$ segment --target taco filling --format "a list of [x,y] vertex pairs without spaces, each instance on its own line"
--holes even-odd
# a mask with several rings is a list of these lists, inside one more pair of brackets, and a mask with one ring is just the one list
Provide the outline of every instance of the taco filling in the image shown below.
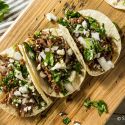
[[113,57],[114,53],[113,44],[113,38],[107,36],[105,29],[105,25],[103,23],[102,25],[95,19],[94,18],[81,15],[79,12],[69,11],[68,9],[65,14],[65,18],[62,18],[58,19],[58,23],[66,27],[69,31],[71,35],[75,41],[82,55],[85,62],[91,71],[98,71],[103,72],[109,70],[109,69],[114,67],[114,65],[112,62]]
[[54,35],[50,32],[41,31],[39,32],[35,32],[34,37],[30,37],[24,44],[26,49],[30,51],[28,52],[31,59],[35,60],[37,65],[37,70],[42,78],[46,81],[46,84],[48,84],[52,90],[53,91],[58,95],[60,93],[64,95],[64,96],[74,91],[76,87],[73,82],[74,82],[76,78],[81,76],[81,65],[77,60],[75,55],[72,50],[65,41],[63,37],[61,36],[56,36]]
[[47,105],[45,101],[43,100],[41,96],[37,91],[34,86],[30,76],[27,70],[25,62],[22,58],[20,53],[19,52],[15,52],[16,60],[15,58],[11,58],[6,55],[2,56],[0,56],[0,90],[0,94],[3,95],[3,98],[0,103],[8,105],[10,105],[17,110],[18,114],[23,117],[28,115],[28,116],[32,115],[34,109],[38,110],[41,109],[45,109]]

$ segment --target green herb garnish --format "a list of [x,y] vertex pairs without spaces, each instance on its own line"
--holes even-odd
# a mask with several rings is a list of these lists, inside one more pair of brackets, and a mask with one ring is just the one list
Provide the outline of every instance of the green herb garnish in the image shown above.
[[68,27],[69,26],[69,22],[66,20],[62,18],[59,18],[57,22],[62,25]]
[[35,37],[38,38],[41,36],[41,31],[35,31],[34,34]]
[[71,121],[72,120],[67,117],[63,119],[63,123],[66,125],[68,125]]
[[46,52],[46,57],[44,61],[46,63],[51,66],[55,65],[54,64],[54,56],[52,52]]
[[67,10],[65,14],[67,19],[74,18],[79,18],[81,15],[79,12],[71,11],[72,10]]
[[7,4],[2,0],[0,0],[0,22],[3,21],[4,17],[5,14],[9,12],[9,5]]
[[75,62],[77,63],[73,65],[73,69],[77,72],[80,73],[81,71],[81,64],[79,62]]
[[83,54],[84,58],[86,61],[90,61],[94,59],[94,50],[86,48],[85,47]]
[[36,58],[35,52],[34,51],[32,47],[30,47],[30,45],[28,43],[24,42],[23,44],[25,48],[28,53],[29,57],[33,60],[37,59]]
[[100,116],[104,113],[108,113],[108,108],[106,103],[102,100],[96,101],[92,101],[88,98],[89,99],[85,99],[83,105],[88,109],[92,108],[90,107],[95,107],[97,109]]

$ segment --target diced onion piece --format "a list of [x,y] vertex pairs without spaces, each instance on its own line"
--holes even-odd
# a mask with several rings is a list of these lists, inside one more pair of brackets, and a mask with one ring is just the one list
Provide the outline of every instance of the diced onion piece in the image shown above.
[[70,57],[73,53],[73,52],[71,48],[70,47],[67,51],[67,53]]
[[59,55],[63,55],[61,56],[65,55],[65,50],[63,49],[61,50],[57,50],[57,54]]
[[38,72],[41,68],[41,64],[38,64],[37,69]]
[[71,83],[68,83],[64,84],[65,87],[68,92],[73,92],[74,90],[74,89]]
[[60,62],[56,63],[54,67],[51,68],[51,70],[60,69],[65,69],[66,67],[66,65],[62,59]]
[[44,52],[42,51],[40,54],[40,56],[44,59],[46,59],[46,56]]
[[82,26],[85,28],[87,28],[87,22],[85,20],[82,22]]
[[45,52],[49,52],[50,50],[50,48],[45,48]]
[[19,60],[23,59],[22,58],[22,56],[19,52],[15,52],[14,55],[14,59]]
[[15,91],[14,94],[16,96],[21,96],[21,92],[19,91]]
[[57,50],[59,47],[57,46],[53,46],[51,49],[53,52]]
[[15,69],[15,77],[21,80],[27,81],[23,78],[23,77],[21,72]]
[[41,77],[44,78],[47,76],[41,71],[40,74]]
[[72,71],[70,76],[69,79],[70,82],[73,82],[76,77],[76,71]]
[[19,91],[24,94],[24,93],[28,93],[29,92],[27,87],[25,86],[21,86],[20,88],[19,86]]
[[76,27],[75,31],[78,31],[81,26],[79,23]]
[[94,38],[95,40],[99,40],[100,41],[99,33],[95,32],[93,32],[92,34],[91,32],[92,38]]
[[114,64],[110,61],[105,61],[107,60],[103,57],[102,57],[98,59],[98,61],[102,68],[106,71],[112,68],[114,68]]
[[52,13],[48,13],[47,12],[46,17],[49,21],[57,21],[57,17],[53,14]]
[[78,36],[78,41],[79,41],[81,45],[83,45],[84,48],[87,48],[86,42],[84,38],[80,36],[79,38]]

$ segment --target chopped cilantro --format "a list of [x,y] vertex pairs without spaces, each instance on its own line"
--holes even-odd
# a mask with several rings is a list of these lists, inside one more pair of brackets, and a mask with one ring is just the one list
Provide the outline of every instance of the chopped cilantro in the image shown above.
[[74,70],[79,73],[81,72],[81,64],[78,62],[76,62],[73,66]]
[[92,49],[85,48],[83,52],[84,59],[87,61],[90,61],[94,59],[94,50]]
[[67,19],[72,18],[79,18],[81,15],[79,12],[71,11],[72,10],[67,10],[65,14]]
[[0,0],[0,22],[3,21],[4,17],[5,14],[9,12],[9,5],[7,4],[2,0]]
[[83,105],[88,109],[92,107],[95,107],[97,109],[100,116],[104,113],[108,113],[108,108],[106,103],[102,100],[96,101],[92,101],[89,99],[85,99]]
[[38,38],[41,36],[41,31],[35,31],[34,34],[35,37]]
[[34,51],[32,47],[30,47],[30,45],[28,43],[24,42],[23,44],[25,48],[28,53],[29,57],[33,60],[37,59],[36,58],[35,52]]
[[69,22],[63,18],[59,18],[57,22],[62,25],[68,27],[69,26]]
[[63,119],[63,123],[66,125],[68,125],[71,121],[72,120],[67,117]]
[[44,61],[45,62],[49,65],[52,66],[54,65],[54,54],[53,56],[52,52],[46,52],[46,57]]

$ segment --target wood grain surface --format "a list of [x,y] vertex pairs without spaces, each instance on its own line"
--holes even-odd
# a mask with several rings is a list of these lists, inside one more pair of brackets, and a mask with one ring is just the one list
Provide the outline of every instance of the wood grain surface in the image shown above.
[[[73,95],[73,100],[66,103],[66,99],[58,99],[48,111],[46,117],[39,115],[35,117],[29,118],[19,118],[11,116],[4,111],[0,109],[0,125],[63,125],[62,119],[59,115],[59,113],[63,111],[68,113],[68,117],[71,118],[72,122],[69,124],[73,125],[73,121],[79,121],[83,125],[104,125],[108,119],[119,105],[122,100],[123,100],[125,93],[125,45],[123,41],[123,46],[121,55],[114,69],[101,76],[97,77],[93,77],[87,76],[87,77],[82,86],[80,91],[74,94]],[[80,7],[78,3],[79,0],[33,0],[32,2],[24,11],[18,18],[16,21],[1,38],[0,41],[0,51],[4,51],[3,50],[18,42],[22,42],[26,39],[27,35],[34,32],[35,30],[48,27],[52,27],[53,25],[46,20],[44,16],[44,15],[49,12],[53,12],[56,16],[57,15],[61,16],[63,7],[66,2],[77,5],[76,10],[85,9],[95,9],[100,11],[107,15],[114,22],[116,22],[121,28],[125,23],[125,13],[122,11],[114,9],[110,6],[103,1],[105,0],[85,0],[85,3],[86,2],[84,6]],[[86,97],[90,97],[93,100],[103,99],[107,104],[109,109],[109,113],[105,114],[100,117],[95,109],[92,109],[86,112],[86,110],[83,106],[83,101]]]

